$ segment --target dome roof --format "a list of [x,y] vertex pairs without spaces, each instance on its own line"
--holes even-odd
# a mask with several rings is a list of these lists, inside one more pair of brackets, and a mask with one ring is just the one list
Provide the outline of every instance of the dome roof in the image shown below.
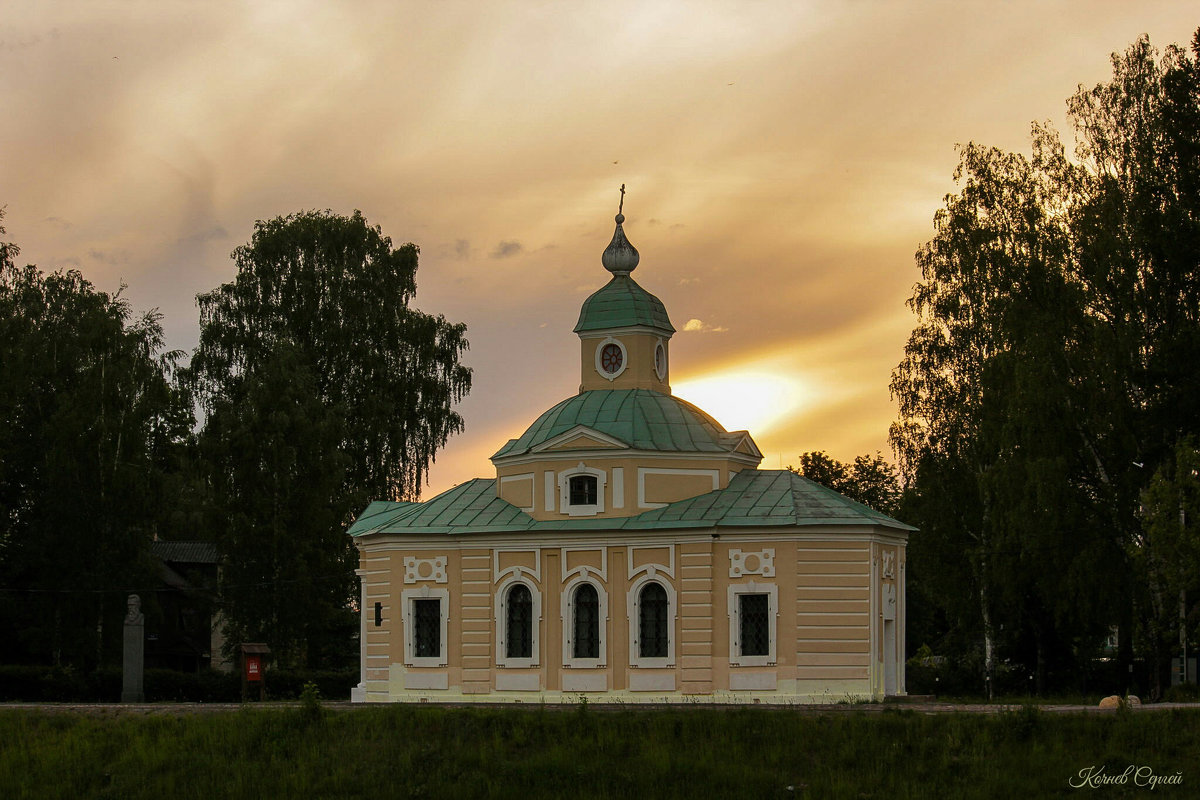
[[648,327],[671,335],[675,330],[670,321],[663,303],[656,297],[645,290],[626,274],[618,274],[584,301],[577,324],[573,331],[577,333],[631,327]]
[[671,395],[644,389],[586,391],[561,402],[542,414],[518,439],[511,440],[494,455],[492,459],[523,454],[579,425],[590,428],[624,442],[632,449],[652,451],[726,453],[732,450],[733,438],[717,421],[695,406]]

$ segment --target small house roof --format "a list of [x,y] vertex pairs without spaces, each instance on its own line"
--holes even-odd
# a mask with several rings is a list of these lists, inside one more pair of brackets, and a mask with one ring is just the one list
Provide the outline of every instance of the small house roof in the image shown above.
[[220,552],[217,546],[211,542],[195,541],[165,541],[159,540],[151,543],[151,553],[162,562],[185,564],[217,564],[220,560]]
[[805,478],[785,470],[744,470],[734,475],[727,487],[628,517],[539,521],[496,495],[494,479],[473,479],[421,503],[371,503],[349,530],[350,535],[357,537],[372,534],[458,534],[565,530],[631,531],[721,527],[848,526],[878,526],[908,533],[916,529]]

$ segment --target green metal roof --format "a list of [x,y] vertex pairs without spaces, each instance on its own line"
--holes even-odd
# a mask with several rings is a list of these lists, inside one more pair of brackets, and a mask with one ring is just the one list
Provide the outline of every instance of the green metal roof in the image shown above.
[[608,283],[585,300],[582,306],[578,322],[574,329],[575,333],[632,327],[649,327],[669,334],[675,331],[668,317],[664,304],[656,297],[645,290],[627,275],[615,275]]
[[917,530],[787,470],[744,470],[733,477],[728,487],[629,517],[539,521],[495,495],[495,479],[474,479],[419,504],[372,503],[348,531],[353,537],[376,533],[393,534],[456,534],[570,530],[656,530],[721,527],[846,526],[878,526],[900,531]]
[[543,443],[578,426],[584,426],[615,438],[634,449],[656,451],[687,452],[729,452],[728,434],[720,424],[697,407],[671,395],[644,389],[586,391],[562,401],[544,413],[517,439],[508,441],[492,458],[523,454]]

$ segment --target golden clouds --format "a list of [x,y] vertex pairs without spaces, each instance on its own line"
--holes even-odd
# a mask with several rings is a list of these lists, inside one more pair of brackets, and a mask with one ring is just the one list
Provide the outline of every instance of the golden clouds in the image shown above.
[[[777,440],[782,453],[822,447],[843,460],[864,449],[882,449],[892,411],[885,387],[910,323],[902,304],[915,279],[911,252],[929,235],[932,213],[950,187],[954,143],[971,139],[1024,149],[1029,119],[1058,118],[1073,87],[1106,77],[1108,55],[1147,30],[1157,45],[1190,39],[1195,16],[1176,2],[783,2],[212,2],[162,0],[153,3],[22,3],[0,21],[0,201],[7,206],[6,227],[28,260],[48,268],[77,264],[104,290],[126,280],[135,305],[162,308],[171,347],[192,348],[197,332],[193,295],[233,276],[229,250],[249,237],[254,220],[309,208],[359,209],[396,241],[421,245],[418,305],[470,325],[479,404],[467,403],[467,449],[476,430],[502,439],[477,446],[492,450],[576,385],[573,325],[582,298],[606,280],[598,258],[610,238],[620,184],[628,185],[626,232],[643,256],[637,280],[663,300],[681,330],[672,346],[674,377],[733,376],[739,363],[781,351],[797,355],[774,368],[799,382],[805,400],[777,417],[758,441]],[[439,487],[471,476],[434,472]],[[853,354],[831,344],[842,336],[855,343]],[[857,339],[883,318],[889,327]]]

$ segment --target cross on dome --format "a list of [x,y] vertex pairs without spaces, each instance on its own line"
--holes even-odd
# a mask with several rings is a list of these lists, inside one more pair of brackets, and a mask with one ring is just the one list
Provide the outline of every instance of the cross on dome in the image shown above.
[[625,220],[623,213],[623,203],[625,192],[625,185],[621,184],[621,197],[618,213],[615,218],[616,226],[612,239],[602,255],[602,263],[605,268],[615,275],[629,275],[637,266],[641,257],[638,252],[627,239],[623,230],[622,225]]

